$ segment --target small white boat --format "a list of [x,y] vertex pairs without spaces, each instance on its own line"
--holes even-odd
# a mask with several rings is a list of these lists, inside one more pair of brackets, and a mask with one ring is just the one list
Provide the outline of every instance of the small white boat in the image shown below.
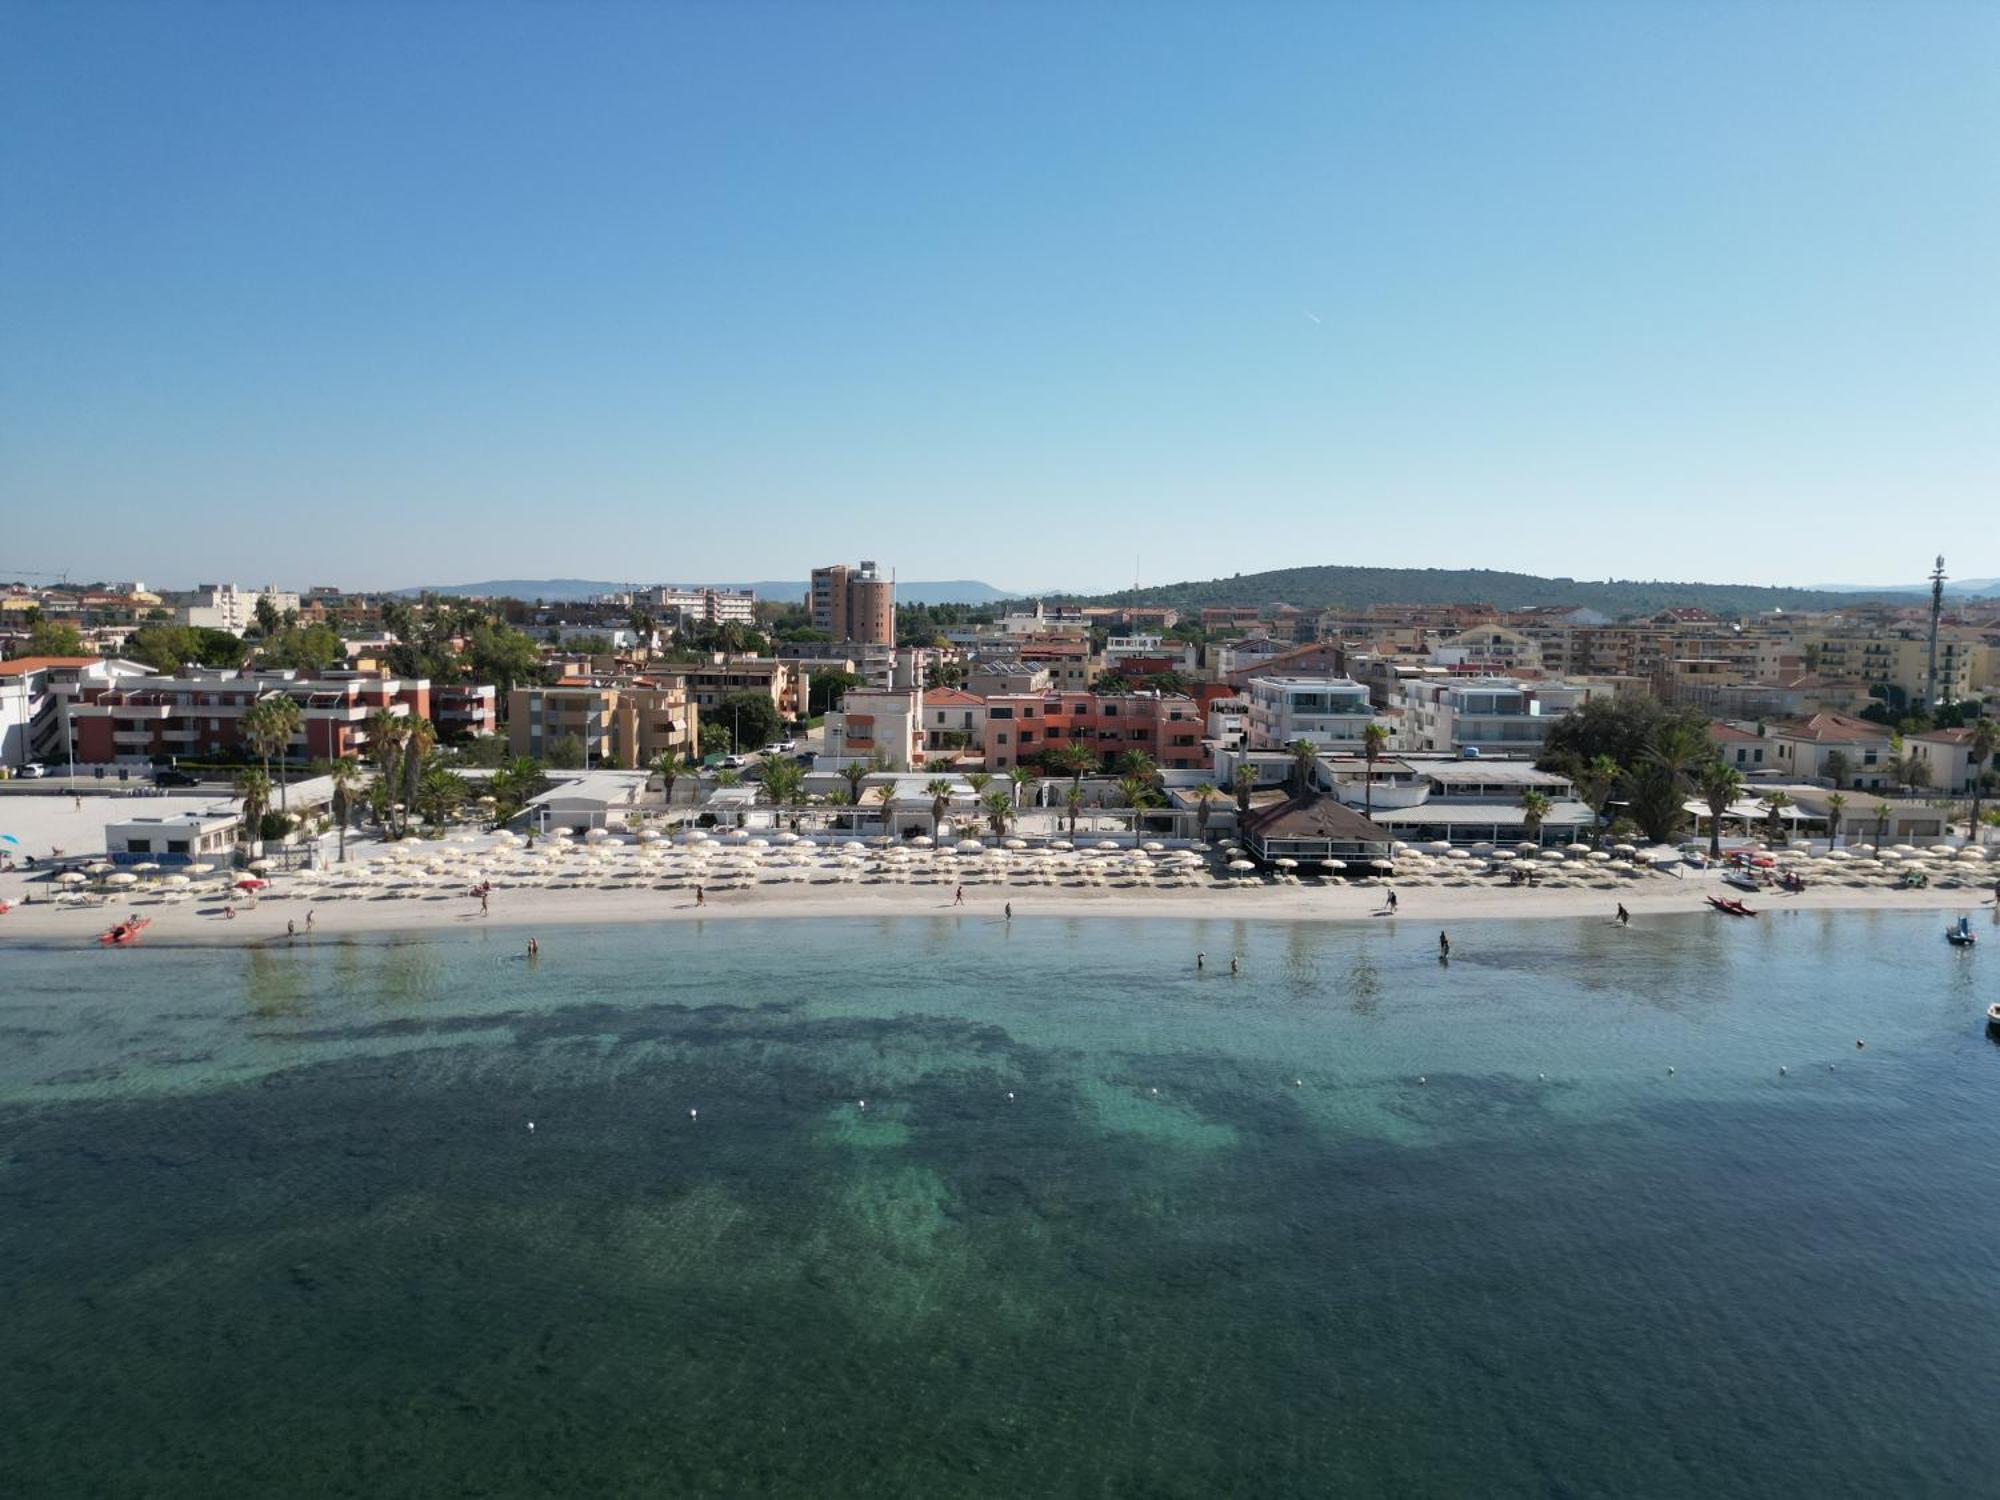
[[1986,1013],[1987,1024],[1989,1029],[2000,1033],[2000,1003],[1989,1004]]

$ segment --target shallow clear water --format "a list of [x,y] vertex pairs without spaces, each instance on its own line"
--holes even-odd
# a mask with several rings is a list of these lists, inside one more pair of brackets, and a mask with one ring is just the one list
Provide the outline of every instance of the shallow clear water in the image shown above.
[[1957,1495],[2000,1492],[2000,1051],[1980,1028],[1992,956],[1947,950],[1934,917],[1794,914],[1757,921],[1463,923],[1442,968],[1432,926],[912,918],[547,931],[531,965],[511,932],[265,950],[5,951],[0,998],[0,1489],[11,1495],[450,1494],[894,1495]]

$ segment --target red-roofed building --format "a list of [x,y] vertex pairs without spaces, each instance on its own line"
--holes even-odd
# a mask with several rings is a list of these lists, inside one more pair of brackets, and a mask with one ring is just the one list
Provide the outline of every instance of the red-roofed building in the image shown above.
[[[1839,713],[1821,712],[1802,719],[1773,721],[1765,732],[1776,768],[1802,778],[1826,777],[1862,790],[1880,790],[1893,785],[1885,765],[1893,751],[1893,731],[1885,725]],[[1837,753],[1845,760],[1845,770],[1837,777],[1827,769],[1830,757]]]
[[983,744],[987,714],[987,701],[984,697],[954,688],[934,688],[924,692],[922,709],[923,749],[975,748]]
[[103,687],[125,679],[143,677],[149,669],[138,663],[98,657],[39,656],[0,662],[0,765],[17,770],[33,762],[65,762],[69,754],[63,705],[91,686]]

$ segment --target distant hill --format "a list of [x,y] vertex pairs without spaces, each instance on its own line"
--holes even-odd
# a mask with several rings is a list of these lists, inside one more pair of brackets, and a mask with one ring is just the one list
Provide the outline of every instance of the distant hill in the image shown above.
[[[1947,596],[1954,598],[1985,598],[2000,594],[2000,578],[1948,579],[1946,585]],[[1867,587],[1848,585],[1820,584],[1812,587],[1833,592],[1859,592],[1902,595],[1909,594],[1928,596],[1931,586],[1928,581],[1916,583]]]
[[[544,579],[503,579],[457,584],[437,584],[396,590],[397,595],[412,597],[428,594],[457,597],[500,597],[557,602],[579,601],[630,588],[630,582],[569,578]],[[1017,596],[976,580],[897,581],[897,596],[900,602],[929,604],[948,603],[986,604]],[[809,589],[806,580],[719,584],[726,588],[750,588],[761,600],[802,601]]]
[[1052,596],[1070,602],[1112,605],[1159,604],[1185,609],[1224,605],[1261,606],[1283,602],[1306,609],[1359,608],[1377,604],[1483,603],[1502,608],[1554,605],[1591,608],[1614,618],[1651,613],[1673,606],[1693,606],[1722,615],[1741,615],[1776,609],[1815,609],[1867,601],[1903,601],[1895,591],[1873,590],[1834,591],[1649,580],[1592,581],[1489,570],[1400,569],[1326,565],[1268,571],[1089,596]]

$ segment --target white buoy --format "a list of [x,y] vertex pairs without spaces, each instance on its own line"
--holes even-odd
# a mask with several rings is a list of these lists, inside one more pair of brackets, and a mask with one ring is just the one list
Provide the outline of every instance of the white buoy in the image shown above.
[[863,1099],[858,1101],[858,1108],[864,1111],[867,1107],[867,1101]]
[[526,1127],[529,1133],[535,1132],[536,1126],[534,1121],[528,1121]]
[[1420,1076],[1418,1080],[1417,1080],[1420,1085],[1427,1085],[1427,1076]]
[[1673,1076],[1676,1071],[1674,1067],[1670,1066],[1665,1070],[1669,1076]]
[[1861,1049],[1865,1047],[1865,1042],[1858,1038],[1855,1044],[1857,1049]]
[[694,1108],[690,1108],[689,1113],[690,1120],[694,1120],[698,1119],[698,1110]]
[[1546,1081],[1547,1076],[1546,1073],[1540,1073],[1537,1078],[1541,1081]]
[[1780,1076],[1788,1076],[1788,1067],[1781,1065],[1778,1070]]
[[1015,1098],[1015,1094],[1010,1091],[1006,1094],[1006,1098],[1012,1102]]
[[1157,1096],[1159,1092],[1158,1087],[1153,1087],[1148,1090],[1151,1095]]
[[1302,1079],[1294,1079],[1294,1087],[1302,1087]]

